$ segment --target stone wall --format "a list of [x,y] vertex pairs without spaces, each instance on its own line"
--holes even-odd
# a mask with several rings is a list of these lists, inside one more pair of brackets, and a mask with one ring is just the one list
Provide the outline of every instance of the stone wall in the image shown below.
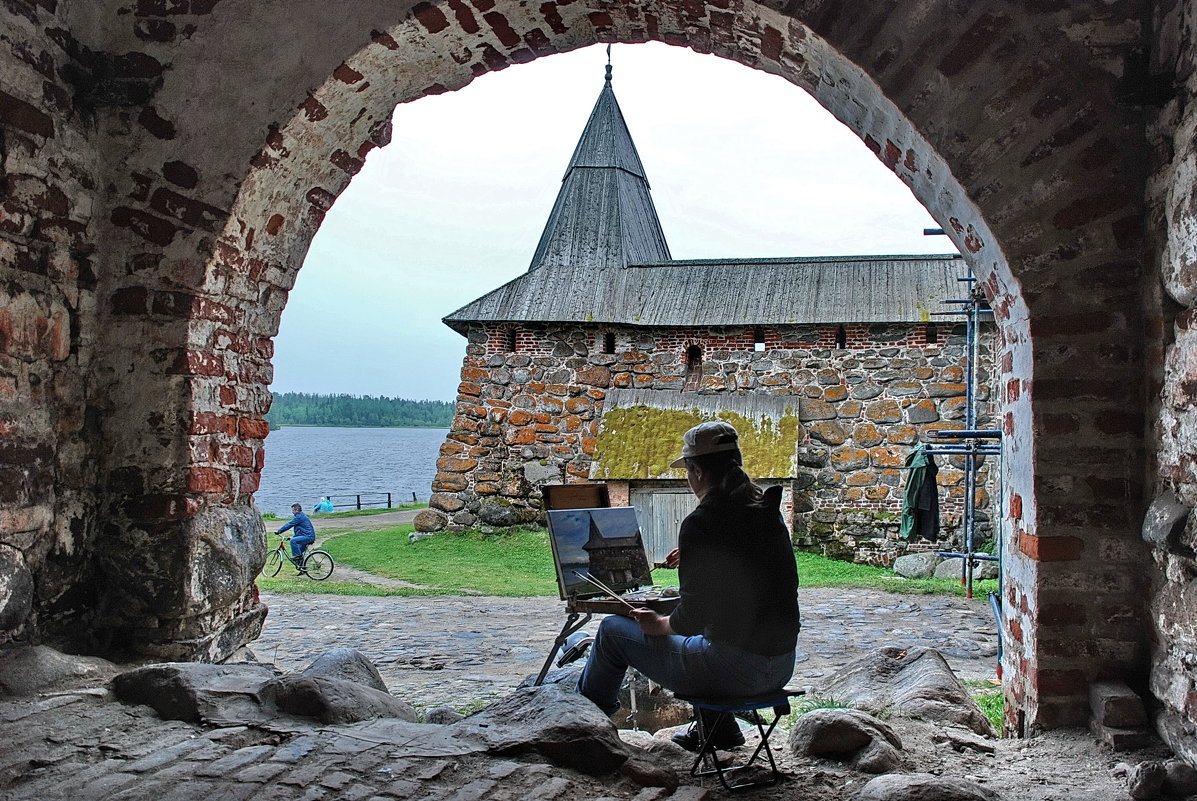
[[79,48],[64,47],[65,10],[52,4],[7,3],[6,35],[0,38],[0,58],[4,78],[0,86],[0,392],[0,643],[52,624],[56,618],[87,608],[97,598],[87,585],[92,571],[84,555],[93,547],[98,530],[93,479],[98,444],[92,436],[97,422],[87,402],[88,377],[97,344],[96,288],[103,260],[92,226],[101,179],[94,170],[97,159],[94,100],[71,79],[80,77]]
[[1197,605],[1194,600],[1197,577],[1197,421],[1197,183],[1197,8],[1192,2],[1174,4],[1156,20],[1160,37],[1153,64],[1164,89],[1175,88],[1176,94],[1165,102],[1149,132],[1155,157],[1150,185],[1151,223],[1159,266],[1158,281],[1150,280],[1148,315],[1153,373],[1150,390],[1155,397],[1153,436],[1158,453],[1155,476],[1150,476],[1155,498],[1143,528],[1155,566],[1151,606],[1154,635],[1150,689],[1161,705],[1158,728],[1168,743],[1190,761],[1197,761]]
[[[429,510],[416,521],[421,530],[526,522],[539,517],[539,484],[606,476],[631,477],[624,471],[592,466],[606,392],[613,389],[654,390],[674,399],[688,385],[703,394],[791,396],[802,427],[796,457],[798,472],[793,499],[795,541],[804,548],[840,557],[887,564],[907,549],[896,537],[905,481],[901,469],[908,452],[932,430],[965,428],[964,329],[922,324],[867,324],[676,329],[584,326],[505,326],[477,325],[469,333],[456,416],[441,452]],[[944,545],[959,546],[963,485],[960,461],[939,459],[943,518],[949,520]],[[983,328],[979,424],[992,425],[988,368],[992,328]],[[988,507],[988,491],[980,491],[980,508]],[[690,354],[693,347],[701,350],[701,368]],[[627,436],[650,437],[653,432],[639,429]]]

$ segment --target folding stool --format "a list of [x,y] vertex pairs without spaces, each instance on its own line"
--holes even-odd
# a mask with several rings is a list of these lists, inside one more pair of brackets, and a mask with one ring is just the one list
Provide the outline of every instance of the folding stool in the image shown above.
[[[759,696],[744,698],[723,698],[675,696],[696,708],[695,716],[702,744],[689,774],[695,777],[717,775],[724,787],[731,792],[775,784],[781,776],[768,742],[781,716],[791,713],[790,698],[806,694],[804,690],[790,690],[782,688]],[[755,724],[761,740],[749,758],[741,765],[722,766],[711,742],[712,736],[727,717],[743,716]],[[728,782],[730,777],[752,766],[763,752],[767,758],[770,768],[768,775],[763,778],[736,783]],[[714,722],[708,732],[699,709],[715,713]],[[775,718],[766,726],[758,712],[771,707]]]

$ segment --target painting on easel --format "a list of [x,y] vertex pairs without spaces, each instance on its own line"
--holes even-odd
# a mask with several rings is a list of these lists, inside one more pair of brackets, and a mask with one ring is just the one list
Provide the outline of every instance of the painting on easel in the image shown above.
[[563,600],[604,594],[589,578],[617,592],[653,584],[648,560],[634,507],[595,508],[548,510],[547,515],[560,594]]

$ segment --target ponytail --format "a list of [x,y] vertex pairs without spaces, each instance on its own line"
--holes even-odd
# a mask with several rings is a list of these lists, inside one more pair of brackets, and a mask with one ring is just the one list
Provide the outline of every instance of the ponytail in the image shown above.
[[742,468],[742,458],[739,450],[734,450],[693,457],[692,460],[711,477],[708,498],[730,503],[751,506],[760,505],[764,497],[764,490],[754,482]]

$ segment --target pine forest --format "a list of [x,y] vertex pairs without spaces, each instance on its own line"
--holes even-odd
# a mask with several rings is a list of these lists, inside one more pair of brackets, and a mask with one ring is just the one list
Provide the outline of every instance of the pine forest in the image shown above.
[[380,396],[328,395],[294,392],[273,393],[273,404],[266,418],[272,428],[289,425],[304,426],[449,428],[455,412],[455,405],[451,402],[427,400],[412,400]]

